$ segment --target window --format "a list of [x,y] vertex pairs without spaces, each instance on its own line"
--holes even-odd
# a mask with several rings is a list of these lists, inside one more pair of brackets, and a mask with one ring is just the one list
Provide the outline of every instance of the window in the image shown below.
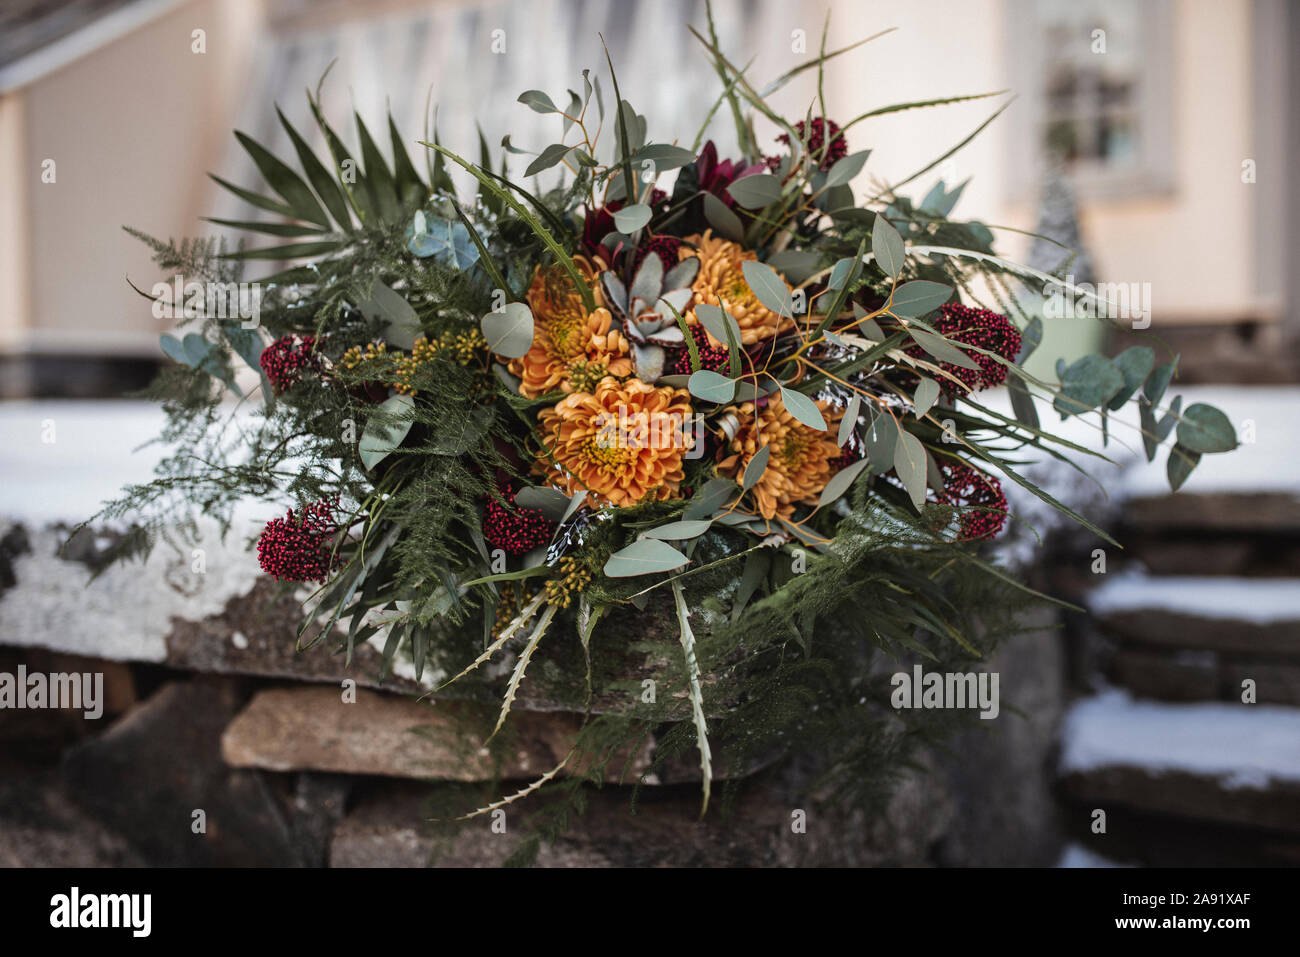
[[1098,198],[1163,192],[1169,190],[1172,51],[1171,24],[1168,0],[1014,0],[1010,5],[1012,43],[1009,49],[1014,90],[1023,97],[1016,114],[1010,170],[1013,197],[1026,200],[1041,180],[1045,162],[1063,162],[1081,196]]

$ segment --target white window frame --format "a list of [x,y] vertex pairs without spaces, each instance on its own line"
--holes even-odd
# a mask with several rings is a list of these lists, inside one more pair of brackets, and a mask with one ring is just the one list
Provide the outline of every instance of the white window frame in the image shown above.
[[[1171,0],[1142,0],[1139,6],[1145,53],[1137,82],[1137,155],[1134,164],[1121,168],[1085,161],[1071,165],[1071,182],[1080,200],[1101,200],[1168,195],[1175,189],[1172,165],[1174,96],[1174,22]],[[1047,57],[1034,0],[1010,0],[1006,3],[1009,71],[1012,92],[1021,97],[1009,112],[1011,132],[1008,142],[1006,193],[1012,201],[1034,202],[1043,177]],[[1089,37],[1081,36],[1078,42],[1088,44]]]

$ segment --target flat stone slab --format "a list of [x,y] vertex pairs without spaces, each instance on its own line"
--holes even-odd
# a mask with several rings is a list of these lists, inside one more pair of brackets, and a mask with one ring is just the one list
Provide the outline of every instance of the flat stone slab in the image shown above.
[[84,740],[64,754],[63,774],[67,792],[95,816],[129,840],[152,866],[295,866],[303,863],[294,847],[289,812],[261,772],[231,768],[220,758],[221,731],[239,709],[239,693],[229,682],[199,678],[191,681],[168,683],[98,735]]
[[1216,532],[1247,532],[1273,534],[1300,532],[1300,496],[1285,492],[1236,492],[1200,493],[1193,491],[1181,491],[1177,494],[1133,496],[1125,502],[1125,522],[1141,530],[1177,530],[1191,529]]
[[[495,724],[499,709],[468,702],[440,701],[434,703],[357,689],[354,702],[345,704],[342,691],[322,686],[263,689],[230,723],[222,735],[222,756],[232,766],[277,771],[311,771],[450,781],[534,780],[557,766],[566,757],[581,723],[580,716],[558,712],[512,711],[501,733],[501,746],[495,750],[484,746]],[[633,762],[630,772],[633,778],[647,767],[646,755]],[[623,762],[611,762],[610,780],[618,778]]]
[[1108,630],[1131,642],[1164,647],[1218,651],[1226,653],[1300,658],[1300,579],[1267,579],[1181,576],[1153,577],[1127,574],[1110,577],[1087,595],[1086,604]]
[[123,837],[105,826],[69,800],[63,792],[56,772],[40,772],[27,768],[19,775],[6,774],[0,778],[0,868],[62,867],[79,868],[102,867],[139,867],[147,864]]
[[[888,807],[873,816],[831,810],[806,791],[790,791],[764,781],[742,786],[732,805],[716,800],[701,821],[699,789],[687,786],[641,791],[634,809],[630,787],[584,788],[586,806],[557,841],[542,844],[535,862],[540,867],[678,867],[923,866],[929,863],[932,847],[952,821],[952,809],[942,788],[910,776],[899,786]],[[428,823],[431,802],[447,802],[439,793],[406,785],[370,796],[356,807],[335,830],[330,851],[331,867],[496,867],[506,862],[517,848],[533,813],[546,813],[528,799],[505,808],[505,833],[493,829],[493,818],[487,814],[449,829]],[[796,811],[802,814],[805,826],[801,833],[793,827]]]
[[1077,799],[1103,803],[1110,801],[1146,810],[1192,818],[1298,832],[1300,824],[1300,708],[1222,703],[1172,704],[1136,700],[1115,689],[1077,703],[1067,715],[1062,734],[1060,772],[1067,791]]

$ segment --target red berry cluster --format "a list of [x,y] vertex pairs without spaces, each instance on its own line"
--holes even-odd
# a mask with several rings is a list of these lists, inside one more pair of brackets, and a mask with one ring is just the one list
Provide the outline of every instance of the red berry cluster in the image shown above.
[[[729,367],[730,353],[726,347],[714,347],[709,344],[707,333],[702,325],[697,324],[688,328],[696,344],[700,359],[700,369],[720,372]],[[684,347],[674,352],[665,367],[665,375],[690,375],[692,371],[688,347]]]
[[[847,154],[847,141],[840,133],[840,126],[827,118],[821,117],[812,120],[811,130],[808,134],[806,145],[808,155],[813,158],[821,158],[820,166],[821,170],[829,170],[832,165]],[[801,142],[805,137],[805,121],[799,121],[794,125]],[[789,134],[782,134],[777,140],[788,145],[792,142]],[[779,163],[779,158],[768,157],[767,162],[774,170]],[[830,143],[825,156],[821,157],[823,146],[828,138]]]
[[939,503],[962,509],[960,520],[962,538],[968,541],[994,537],[1003,529],[1007,516],[1008,502],[999,480],[963,463],[946,463],[941,466],[945,479],[944,487],[937,497]]
[[[957,303],[948,303],[941,307],[940,316],[934,323],[935,328],[947,338],[992,352],[1009,361],[1014,360],[1021,347],[1022,337],[1020,332],[1006,317],[988,310],[971,308]],[[963,350],[979,368],[975,369],[964,368],[948,362],[939,363],[943,369],[957,378],[973,391],[1003,384],[1007,375],[1007,368],[992,357],[971,351]],[[920,358],[926,355],[918,345],[907,349],[909,355]],[[945,391],[952,393],[951,383],[947,381]]]
[[547,518],[539,509],[515,506],[516,490],[506,489],[503,496],[510,507],[494,498],[489,499],[486,506],[483,530],[485,539],[492,547],[504,549],[510,555],[521,555],[549,542],[557,525]]
[[285,391],[297,381],[298,374],[305,369],[316,368],[319,361],[314,352],[316,341],[315,336],[303,336],[287,335],[280,338],[264,349],[259,360],[261,367],[277,394]]
[[632,272],[634,276],[647,255],[653,251],[659,256],[665,272],[671,269],[678,261],[681,239],[661,234],[641,243],[635,255]]
[[297,515],[291,508],[285,518],[269,521],[258,540],[257,548],[260,564],[263,570],[278,580],[303,582],[314,581],[324,582],[341,562],[341,558],[331,561],[332,542],[339,529],[335,517],[337,501],[321,500],[303,507]]

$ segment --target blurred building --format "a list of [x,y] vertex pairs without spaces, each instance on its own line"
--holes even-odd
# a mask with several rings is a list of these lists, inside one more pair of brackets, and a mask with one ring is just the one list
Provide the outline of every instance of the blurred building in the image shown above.
[[[691,141],[720,84],[686,25],[704,28],[704,0],[507,0],[503,2],[286,0],[17,0],[0,15],[0,395],[108,395],[144,381],[160,358],[157,336],[169,329],[125,281],[146,287],[159,278],[145,249],[119,229],[128,224],[161,237],[210,233],[200,216],[249,216],[203,174],[210,171],[251,187],[256,173],[229,133],[236,126],[280,153],[290,149],[271,107],[277,102],[299,130],[314,131],[303,94],[335,63],[322,89],[326,112],[353,145],[352,108],[374,128],[391,109],[417,163],[435,104],[441,142],[476,158],[479,125],[495,153],[507,132],[515,145],[536,150],[555,139],[554,121],[514,102],[522,90],[579,88],[584,67],[603,77],[611,100],[600,36],[608,43],[625,97],[651,118],[651,137]],[[945,0],[929,3],[716,0],[715,13],[724,45],[762,84],[816,52],[829,6],[832,48],[895,26],[898,30],[838,59],[827,73],[826,96],[831,117],[847,118],[888,103],[1011,89],[1018,98],[978,139],[913,185],[921,194],[942,176],[949,184],[972,179],[956,212],[1008,228],[1033,229],[1047,164],[1062,161],[1078,198],[1081,229],[1100,281],[1147,284],[1155,333],[1173,338],[1192,377],[1289,380],[1296,376],[1287,331],[1298,328],[1297,195],[1287,187],[1287,159],[1300,151],[1293,101],[1299,88],[1300,8],[1281,0]],[[997,98],[870,119],[853,128],[851,147],[874,149],[858,189],[903,178],[955,145],[996,109]],[[807,73],[776,94],[775,104],[789,115],[803,115],[815,99],[815,74]],[[1043,355],[1076,350],[1100,331],[1089,323],[1058,324]],[[1007,230],[1000,237],[1007,255],[1024,257],[1028,238]],[[724,115],[712,130],[724,152],[735,143]]]

